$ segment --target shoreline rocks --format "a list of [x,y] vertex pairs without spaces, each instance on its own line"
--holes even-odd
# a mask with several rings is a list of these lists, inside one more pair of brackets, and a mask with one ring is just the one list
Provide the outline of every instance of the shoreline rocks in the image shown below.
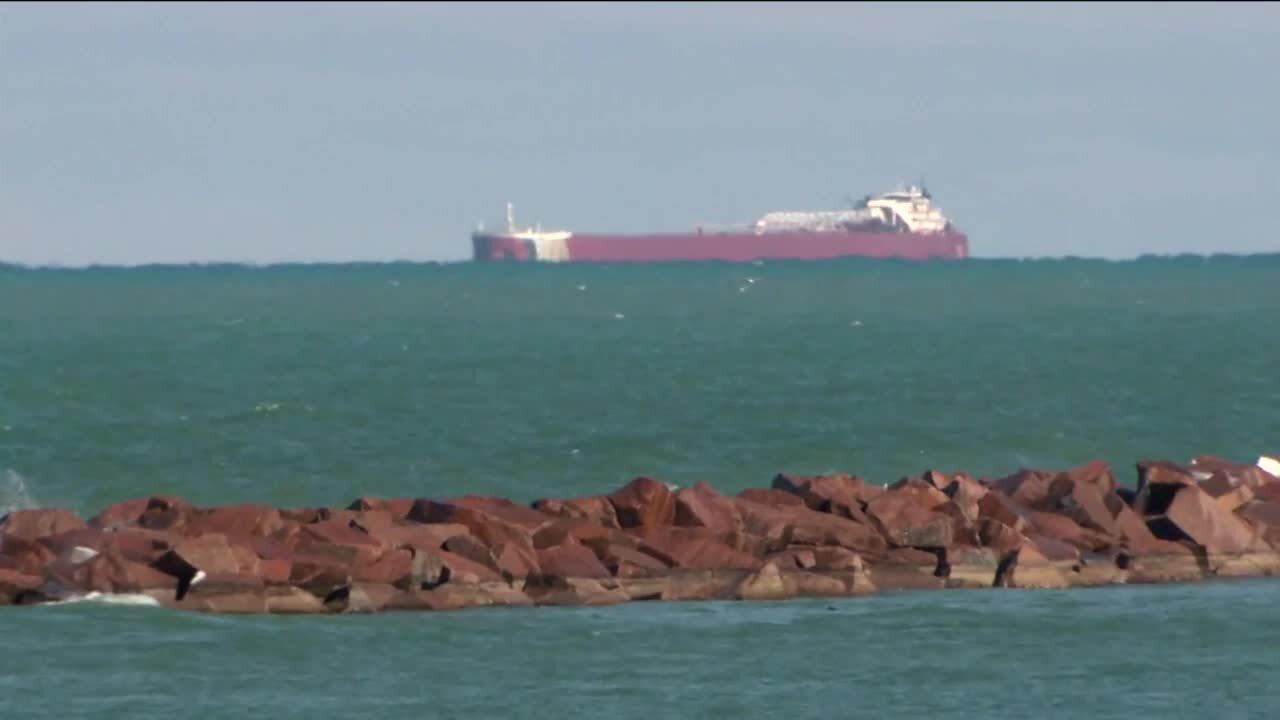
[[1164,460],[1138,460],[1135,487],[1120,486],[1107,463],[1096,460],[1065,470],[1022,469],[1001,479],[932,470],[882,486],[848,474],[805,477],[778,473],[768,486],[725,496],[703,480],[678,491],[660,480],[642,476],[606,494],[574,498],[543,498],[526,505],[495,497],[468,495],[450,498],[359,498],[344,508],[278,508],[255,503],[202,508],[176,497],[133,498],[114,503],[86,521],[64,508],[19,510],[0,518],[0,605],[29,605],[100,594],[144,595],[167,607],[213,613],[368,613],[399,610],[449,610],[494,606],[583,606],[645,601],[748,600],[854,596],[905,589],[1011,588],[1042,589],[1267,576],[1280,572],[1280,475],[1280,461],[1264,456],[1252,465],[1201,454],[1185,465]]

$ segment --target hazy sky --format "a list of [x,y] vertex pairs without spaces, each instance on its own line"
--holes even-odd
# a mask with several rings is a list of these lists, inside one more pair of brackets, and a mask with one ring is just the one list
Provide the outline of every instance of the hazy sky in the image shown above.
[[0,260],[64,264],[239,260],[457,260],[469,257],[469,234],[480,220],[497,225],[510,199],[520,220],[579,230],[684,230],[698,223],[747,222],[770,210],[825,208],[923,176],[942,207],[969,236],[974,255],[1129,257],[1140,253],[1280,251],[1280,79],[1280,6],[1258,4],[790,4],[286,4],[0,5]]

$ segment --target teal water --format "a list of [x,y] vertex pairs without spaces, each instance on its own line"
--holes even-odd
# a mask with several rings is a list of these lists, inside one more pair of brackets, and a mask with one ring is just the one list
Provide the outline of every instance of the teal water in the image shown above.
[[[0,266],[0,506],[64,505],[87,515],[118,499],[164,492],[202,503],[345,504],[359,495],[499,494],[521,500],[607,491],[641,473],[684,485],[704,478],[724,492],[767,485],[775,472],[851,471],[883,483],[932,467],[998,476],[1024,466],[1063,467],[1102,457],[1130,482],[1135,459],[1207,452],[1246,460],[1280,452],[1280,257],[1098,261],[979,261],[945,265],[868,262],[582,266],[387,265],[30,270]],[[835,602],[658,605],[323,618],[194,617],[162,610],[86,604],[1,610],[0,708],[23,717],[135,717],[191,708],[192,717],[302,717],[343,707],[383,717],[604,716],[822,717],[860,715],[1119,717],[1268,717],[1273,697],[1263,675],[1280,664],[1271,607],[1280,584],[1261,582],[1054,592],[905,593]]]

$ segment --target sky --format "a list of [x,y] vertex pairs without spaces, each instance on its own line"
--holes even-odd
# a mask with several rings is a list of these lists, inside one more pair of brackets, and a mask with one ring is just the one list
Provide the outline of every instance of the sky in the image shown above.
[[968,235],[973,256],[1125,258],[1148,254],[1280,252],[1280,226],[1270,215],[1280,204],[1280,11],[1276,4],[962,3],[470,3],[0,4],[0,261],[59,265],[224,262],[458,261],[469,258],[471,231],[501,224],[507,201],[514,202],[518,222],[581,231],[681,231],[704,225],[747,223],[771,210],[838,209],[854,198],[923,179],[943,211]]

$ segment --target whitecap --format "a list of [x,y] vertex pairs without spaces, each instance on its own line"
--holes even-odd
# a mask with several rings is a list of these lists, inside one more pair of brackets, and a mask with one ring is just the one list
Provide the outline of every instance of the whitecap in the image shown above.
[[0,483],[0,516],[17,510],[32,509],[40,507],[38,502],[29,491],[26,478],[14,470],[6,468],[3,483]]
[[58,605],[83,603],[143,607],[160,607],[161,603],[153,597],[139,593],[103,593],[94,591],[83,595],[76,595],[48,603],[48,605]]

